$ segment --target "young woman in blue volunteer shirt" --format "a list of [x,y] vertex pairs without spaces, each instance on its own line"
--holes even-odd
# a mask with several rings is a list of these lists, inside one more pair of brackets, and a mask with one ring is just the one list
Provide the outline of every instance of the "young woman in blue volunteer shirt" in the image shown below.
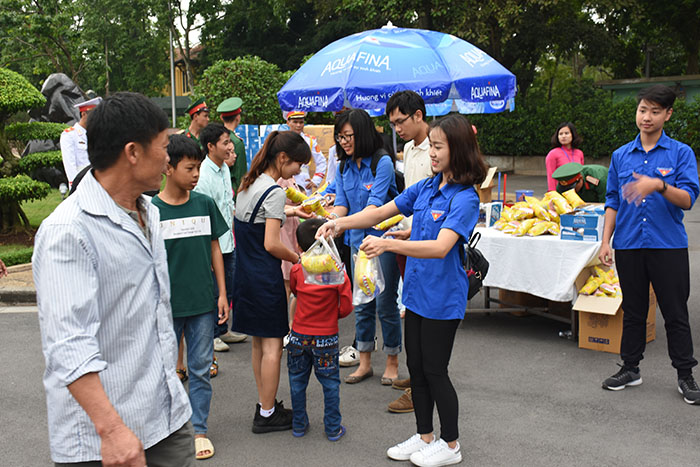
[[[339,164],[336,170],[336,198],[331,218],[350,215],[363,211],[371,211],[391,200],[397,192],[393,161],[386,151],[378,162],[374,174],[371,165],[373,155],[383,150],[383,141],[367,112],[360,109],[352,109],[337,115],[334,129]],[[398,376],[398,355],[401,350],[401,321],[397,303],[399,274],[395,253],[387,251],[379,256],[386,286],[385,290],[372,302],[355,306],[357,350],[360,354],[360,364],[356,371],[345,378],[345,383],[357,383],[373,375],[371,364],[371,353],[373,351],[377,316],[381,325],[383,340],[383,349],[387,356],[386,366],[380,383],[390,385]],[[383,232],[375,230],[369,225],[363,228],[350,230],[346,238],[354,255],[366,236],[380,236]]]
[[279,178],[287,179],[298,173],[302,165],[308,163],[311,157],[310,149],[301,136],[291,131],[278,132],[274,131],[267,138],[262,148],[256,155],[240,186],[234,223],[237,244],[236,265],[237,275],[234,287],[236,313],[232,325],[233,330],[253,336],[252,351],[252,365],[258,392],[258,398],[252,430],[256,433],[292,429],[292,411],[284,408],[281,402],[276,401],[279,379],[283,337],[289,332],[287,310],[287,300],[281,267],[281,260],[297,263],[300,258],[298,254],[285,246],[281,241],[280,229],[287,216],[310,217],[298,207],[285,206],[286,197],[284,191],[276,182]]
[[[463,317],[467,305],[468,279],[461,263],[460,249],[471,235],[478,218],[479,200],[473,185],[483,182],[487,169],[480,152],[473,129],[466,118],[454,114],[432,123],[429,135],[431,167],[436,176],[421,181],[409,187],[394,200],[374,210],[366,210],[351,216],[330,221],[319,230],[319,235],[337,234],[347,229],[361,229],[397,214],[413,215],[412,233],[409,241],[368,236],[359,247],[371,257],[391,252],[407,256],[403,301],[407,309],[405,321],[405,344],[418,432],[407,440],[390,448],[386,454],[394,460],[410,460],[419,466],[448,465],[458,463],[462,459],[458,442],[458,398],[448,375],[448,365],[458,324]],[[440,440],[433,436],[433,405],[437,405],[441,428]]]

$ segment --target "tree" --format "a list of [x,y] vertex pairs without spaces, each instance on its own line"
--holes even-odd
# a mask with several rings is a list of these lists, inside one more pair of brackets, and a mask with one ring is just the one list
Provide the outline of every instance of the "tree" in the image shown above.
[[161,2],[157,0],[130,0],[127,5],[121,0],[95,0],[87,3],[84,13],[85,23],[82,35],[91,46],[89,53],[91,63],[86,80],[93,89],[104,89],[105,96],[117,91],[130,91],[148,94],[160,93],[168,81],[168,43],[167,28],[159,26],[154,19],[161,8]]
[[22,160],[13,154],[8,141],[8,135],[11,139],[23,141],[40,137],[58,138],[64,126],[36,122],[28,124],[19,124],[6,128],[9,117],[18,112],[41,106],[45,103],[45,97],[22,76],[10,70],[0,68],[0,156],[2,160],[0,164],[0,232],[26,230],[31,226],[20,205],[22,201],[44,198],[49,192],[49,184],[32,180],[27,174],[39,166],[56,164],[60,159],[60,153],[39,153],[26,156]]
[[192,33],[201,32],[207,21],[216,23],[223,19],[224,14],[223,10],[224,6],[218,0],[168,0],[167,6],[160,14],[165,20],[173,37],[176,42],[181,56],[184,61],[188,87],[187,91],[192,92],[195,81],[194,66],[192,55],[193,44],[189,41]]
[[248,56],[230,60],[218,61],[204,71],[198,83],[195,87],[195,95],[205,97],[212,112],[211,118],[216,120],[216,114],[213,110],[225,99],[234,96],[242,97],[244,104],[243,123],[252,124],[269,124],[281,121],[282,115],[277,100],[276,93],[286,83],[285,75],[281,73],[277,66],[254,56]]
[[255,55],[268,62],[276,64],[283,71],[294,70],[299,67],[303,57],[314,53],[335,40],[363,29],[361,22],[346,12],[338,13],[324,10],[325,2],[312,2],[305,0],[262,0],[254,2],[243,0],[233,0],[223,5],[223,13],[220,18],[206,17],[201,38],[204,49],[201,61],[206,67],[219,60],[227,60],[246,55]]
[[87,65],[87,60],[84,54],[87,44],[82,40],[81,29],[83,25],[83,3],[71,0],[0,0],[0,40],[3,44],[0,54],[0,66],[12,66],[32,77],[35,82],[53,72],[62,72],[69,76],[74,82],[78,83],[81,75]]
[[654,2],[650,0],[586,0],[583,8],[595,16],[606,32],[606,39],[599,49],[597,56],[591,55],[593,62],[608,67],[616,78],[689,74],[700,73],[698,66],[700,43],[700,2],[696,0],[682,0],[675,2]]
[[0,51],[0,66],[4,66],[28,77],[33,84],[39,85],[46,76],[55,72],[65,73],[82,89],[105,89],[105,94],[117,90],[128,90],[152,94],[161,91],[167,82],[167,28],[158,27],[154,19],[163,2],[159,0],[136,0],[128,2],[117,0],[0,0],[0,40],[4,44]]

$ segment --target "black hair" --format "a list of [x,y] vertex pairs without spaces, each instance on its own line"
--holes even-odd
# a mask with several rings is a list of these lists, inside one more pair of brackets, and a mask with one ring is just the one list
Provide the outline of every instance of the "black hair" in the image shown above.
[[466,117],[458,114],[453,114],[434,121],[430,124],[431,130],[439,128],[445,135],[449,149],[451,178],[446,182],[468,185],[481,184],[486,177],[487,169],[471,124]]
[[302,136],[292,131],[272,131],[265,140],[263,146],[254,157],[251,163],[249,170],[243,178],[242,182],[239,188],[239,192],[246,190],[249,186],[253,184],[258,177],[274,163],[280,153],[284,152],[288,156],[290,160],[304,164],[308,163],[311,158],[311,149]]
[[296,236],[298,245],[303,251],[307,251],[312,246],[315,241],[315,237],[317,230],[328,220],[321,218],[311,218],[300,223],[296,230]]
[[636,97],[637,105],[643,100],[659,104],[662,108],[667,109],[672,108],[676,98],[677,97],[675,91],[671,88],[664,85],[659,84],[642,89],[639,91]]
[[201,162],[205,157],[199,145],[193,139],[181,134],[174,134],[169,137],[169,142],[167,148],[169,159],[169,163],[173,168],[177,167],[178,163],[184,158],[192,159]]
[[567,126],[571,132],[572,136],[572,143],[571,141],[572,148],[578,148],[583,141],[581,136],[577,132],[575,125],[571,122],[564,122],[560,123],[551,138],[550,145],[551,143],[551,148],[561,147],[562,145],[559,140],[558,134],[561,129]]
[[[339,135],[344,125],[349,123],[353,131],[353,135],[354,151],[352,157],[353,161],[363,157],[372,157],[375,152],[384,146],[382,138],[380,134],[376,129],[369,114],[365,110],[359,109],[351,109],[337,115],[334,127],[334,138]],[[339,161],[347,160],[349,157],[338,142],[336,144],[336,149]]]
[[199,138],[204,154],[208,154],[208,144],[210,143],[216,145],[220,138],[222,134],[229,134],[229,130],[225,128],[223,124],[219,123],[210,123],[201,130]]
[[89,114],[87,124],[88,152],[90,163],[95,170],[103,170],[112,167],[116,162],[127,144],[133,142],[148,147],[157,136],[169,127],[168,118],[164,111],[151,100],[139,93],[125,92],[118,92],[106,98],[93,110]]
[[229,124],[234,122],[236,118],[240,116],[241,114],[242,113],[238,113],[238,114],[230,116],[226,116],[220,115],[220,117],[224,123],[229,123]]
[[420,95],[413,91],[407,90],[403,91],[399,91],[391,96],[386,105],[386,116],[388,117],[397,108],[402,113],[409,116],[414,114],[419,109],[422,113],[422,117],[423,121],[427,121],[425,102]]

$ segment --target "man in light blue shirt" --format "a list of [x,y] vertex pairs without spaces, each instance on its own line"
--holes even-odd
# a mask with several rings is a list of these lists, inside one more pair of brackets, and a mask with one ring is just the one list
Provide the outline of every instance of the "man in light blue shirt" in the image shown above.
[[[221,249],[224,261],[224,267],[227,292],[227,297],[231,306],[231,316],[235,312],[233,301],[233,288],[235,270],[234,241],[232,230],[235,207],[229,168],[225,161],[235,149],[230,137],[230,133],[221,123],[212,123],[203,128],[200,134],[200,142],[207,156],[202,163],[200,171],[200,176],[194,191],[207,195],[214,200],[229,228],[219,239]],[[246,339],[247,335],[233,332],[228,329],[228,323],[216,326],[214,346],[216,351],[228,351],[229,347],[226,343],[241,342]],[[217,304],[218,296],[218,289],[215,282],[213,304]],[[212,377],[217,375],[219,364],[215,362],[216,370],[211,372]]]
[[168,161],[166,149],[168,120],[164,112],[141,94],[117,93],[106,99],[90,115],[87,126],[89,158],[93,169],[87,173],[74,194],[61,204],[42,224],[36,237],[33,264],[43,351],[46,362],[44,381],[47,399],[51,455],[57,465],[165,465],[194,466],[194,443],[189,400],[174,370],[177,352],[170,305],[170,288],[165,248],[159,228],[158,209],[141,193],[158,188]]

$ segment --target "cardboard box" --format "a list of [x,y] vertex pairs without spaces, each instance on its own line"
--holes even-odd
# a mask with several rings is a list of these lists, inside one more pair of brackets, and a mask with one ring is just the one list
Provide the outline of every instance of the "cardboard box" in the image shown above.
[[318,142],[319,148],[327,159],[330,147],[335,145],[334,134],[334,125],[304,125],[304,131],[307,135],[314,136]]
[[496,174],[497,167],[490,167],[484,180],[480,186],[476,187],[480,202],[481,203],[489,203],[493,200],[492,190],[495,185],[494,178],[495,172]]
[[560,217],[560,226],[561,224],[560,237],[563,240],[588,241],[599,241],[602,239],[604,223],[604,216],[594,211],[588,211],[580,210],[570,214],[562,214]]
[[479,216],[478,220],[477,225],[482,225],[486,227],[492,227],[499,218],[500,218],[503,204],[499,200],[494,202],[486,203],[480,203],[480,207]]
[[[619,354],[621,344],[623,315],[622,304],[622,298],[614,298],[579,295],[572,308],[578,311],[579,319],[579,347],[593,350]],[[656,298],[652,287],[650,285],[649,294],[649,305],[646,332],[646,342],[652,342],[655,338]],[[583,286],[590,275],[594,273],[593,267],[587,267],[580,273],[575,283],[577,291]],[[605,270],[610,269],[604,266],[598,266]]]

